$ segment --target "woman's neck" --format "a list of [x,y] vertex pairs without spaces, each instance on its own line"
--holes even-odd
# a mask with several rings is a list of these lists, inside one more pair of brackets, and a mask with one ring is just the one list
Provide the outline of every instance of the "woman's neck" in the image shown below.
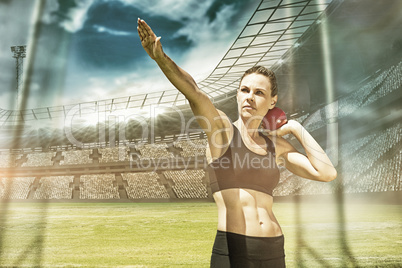
[[246,135],[253,139],[260,137],[259,131],[258,130],[260,125],[260,121],[255,120],[253,121],[245,121],[240,118],[235,122],[234,123],[238,129],[239,129],[242,134],[242,135]]

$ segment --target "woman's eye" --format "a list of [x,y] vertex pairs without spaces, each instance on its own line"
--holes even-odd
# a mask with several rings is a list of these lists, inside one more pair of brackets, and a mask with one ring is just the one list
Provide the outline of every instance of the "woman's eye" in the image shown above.
[[265,94],[261,91],[257,91],[256,95],[257,94],[262,95]]

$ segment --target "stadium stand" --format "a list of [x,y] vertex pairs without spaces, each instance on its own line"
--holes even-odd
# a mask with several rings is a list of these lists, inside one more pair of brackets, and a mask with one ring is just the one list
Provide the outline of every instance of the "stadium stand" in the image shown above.
[[372,91],[370,95],[365,102],[364,105],[368,105],[385,96],[393,91],[399,89],[402,84],[402,63],[401,61],[398,65],[394,66],[393,66],[389,69],[387,75],[386,73],[387,78],[383,80],[382,84],[381,85],[378,90]]
[[4,177],[0,178],[0,199],[27,199],[30,189],[35,179],[34,177],[15,177],[11,178],[7,177]]
[[126,189],[127,193],[129,199],[146,199],[165,198],[170,198],[170,197],[165,187],[160,183],[158,174],[155,172],[141,172],[137,173],[122,173],[123,180],[127,181],[127,185]]
[[173,181],[173,186],[172,188],[178,198],[207,198],[208,194],[206,186],[203,182],[203,178],[205,177],[205,170],[180,170],[178,171],[166,171],[162,174],[169,180]]
[[[379,130],[349,141],[341,145],[339,149],[339,155],[342,165],[338,172],[343,178],[343,188],[346,193],[401,191],[401,150],[402,138],[401,123],[397,123],[385,129]],[[161,170],[166,179],[171,183],[174,194],[179,198],[208,198],[207,189],[204,170]],[[124,187],[129,199],[171,198],[167,192],[168,186],[162,184],[156,172],[132,172],[130,173],[122,173],[123,180],[128,184]],[[323,194],[332,193],[336,190],[335,183],[324,183],[307,180],[294,175],[282,168],[280,182],[274,192],[274,196]],[[119,199],[118,186],[113,174],[99,174],[97,175],[82,175],[79,187],[81,199]],[[72,177],[61,176],[41,177],[33,199],[52,199],[60,198],[71,199],[72,188],[68,185],[72,182]],[[17,178],[3,178],[1,184],[2,198],[13,199],[26,199],[34,179]],[[189,145],[182,141],[175,143],[175,148],[181,148],[187,157],[194,155],[190,149],[182,149]],[[12,156],[20,160],[25,154],[2,154],[3,159],[8,159]],[[164,142],[162,146],[164,153],[173,154]],[[77,150],[77,155],[83,154],[87,160],[90,150],[82,154],[82,150]],[[78,161],[68,160],[70,164],[64,163],[65,166],[74,166]],[[206,140],[199,139],[194,144],[206,145]],[[29,159],[29,155],[36,155],[44,153],[27,153],[25,158]],[[338,150],[338,148],[327,148],[327,152],[333,150]],[[70,155],[72,151],[68,151],[64,156]],[[51,155],[46,155],[46,159],[50,159]],[[392,151],[391,157],[386,157]],[[153,154],[154,157],[161,154]],[[99,165],[107,165],[106,162]],[[112,149],[117,152],[117,148]]]
[[5,154],[0,154],[0,168],[5,168],[16,167],[17,165],[16,161],[20,159],[24,155],[22,154],[13,154],[3,153]]
[[300,123],[303,123],[306,118],[308,118],[309,114],[310,113],[306,113],[304,114],[294,118],[289,118],[292,119]]
[[180,140],[173,142],[174,147],[182,149],[181,153],[179,154],[183,157],[189,157],[200,156],[205,155],[207,143],[207,139],[197,139],[193,140]]
[[35,192],[34,199],[71,199],[73,190],[70,186],[73,182],[74,176],[50,176],[48,177],[42,177],[39,182],[39,186]]
[[169,146],[165,143],[155,143],[153,144],[140,144],[135,146],[135,149],[140,152],[139,158],[142,160],[152,159],[161,158],[173,158],[174,154],[173,153],[168,151]]
[[93,150],[71,150],[67,151],[62,151],[62,155],[65,159],[60,161],[60,165],[70,165],[85,164],[89,164],[93,163],[93,161],[90,157],[90,156],[93,152]]
[[374,102],[400,88],[402,84],[402,61],[395,66],[392,66],[385,70],[362,86],[355,90],[350,94],[341,98],[337,101],[330,103],[307,116],[303,114],[304,120],[296,119],[297,121],[302,122],[305,128],[309,131],[313,131],[322,127],[324,127],[329,119],[334,118],[341,119]]
[[[384,129],[375,131],[351,140],[343,144],[339,148],[327,148],[327,152],[338,149],[342,165],[337,171],[343,178],[343,188],[346,193],[401,191],[401,149],[402,139],[401,122]],[[170,198],[167,192],[168,186],[162,184],[156,172],[136,172],[126,173],[122,172],[122,176],[127,185],[120,185],[127,193],[128,199]],[[204,170],[161,170],[166,179],[171,183],[173,192],[178,198],[208,198]],[[279,185],[274,191],[274,196],[325,194],[334,192],[336,188],[335,183],[324,183],[311,181],[292,175],[287,169],[282,169]],[[82,175],[79,187],[81,199],[119,199],[118,187],[114,175],[106,174]],[[66,176],[52,176],[49,178],[45,177],[41,179],[33,196],[34,199],[50,199],[62,198],[71,199],[71,179],[66,180]],[[3,178],[1,184],[2,198],[13,199],[26,199],[33,181],[17,177],[13,178]],[[3,166],[13,166],[11,159],[32,158],[39,155],[38,159],[45,159],[50,160],[54,153],[35,153],[17,154],[13,153],[7,154],[2,153]],[[198,154],[194,152],[192,145],[197,144],[203,146],[207,143],[205,139],[197,139],[192,143],[180,141],[174,142],[174,150],[181,149],[180,154],[184,157],[191,157]],[[61,152],[65,159],[63,165],[67,167],[76,165],[80,156],[88,161],[91,150],[80,150],[72,151]],[[152,153],[152,157],[172,154],[173,149],[163,142],[160,147],[156,143],[146,148],[157,148],[164,153]],[[119,152],[118,148],[111,148],[110,151]],[[149,151],[145,150],[145,155],[150,156]],[[102,165],[108,165],[109,161],[105,161]],[[28,166],[24,162],[21,167]],[[69,192],[65,196],[63,191]],[[124,149],[125,154],[128,149]]]
[[377,89],[379,89],[386,79],[388,75],[392,72],[393,66],[391,68],[382,72],[376,77],[372,80],[368,81],[368,83],[354,91],[348,98],[342,98],[339,104],[339,109],[340,113],[339,116],[342,117],[346,116],[354,112],[358,108],[363,106],[366,100],[371,93]]
[[80,178],[81,187],[80,188],[80,199],[121,199],[118,191],[118,187],[113,185],[115,181],[115,174],[94,174],[92,175],[82,175]]
[[297,189],[298,181],[297,183],[297,178],[292,178],[293,174],[287,170],[283,168],[280,168],[280,179],[278,185],[273,191],[273,195],[276,196],[286,196],[292,194]]
[[[402,135],[401,124],[400,123],[391,127],[341,145],[340,152],[340,156],[343,160],[342,169],[337,171],[343,178],[343,192],[348,193],[377,192],[394,191],[401,191],[401,160],[402,152],[401,147]],[[278,187],[274,189],[274,196],[299,195],[307,195],[328,194],[333,193],[337,189],[336,182],[325,183],[307,180],[294,175],[285,169],[281,170],[281,178]],[[390,159],[383,159],[381,158],[393,148],[397,153]]]
[[369,170],[366,174],[361,176],[361,178],[354,183],[353,187],[348,187],[344,192],[375,192],[394,191],[398,191],[402,190],[401,170],[402,152],[401,150],[396,156],[391,159],[386,160],[382,163],[375,166]]
[[56,154],[55,152],[34,152],[36,153],[31,153],[27,154],[27,162],[23,163],[22,166],[23,167],[36,167],[47,166],[51,166],[55,163],[52,160],[53,156],[54,158]]
[[[371,135],[372,138],[363,146],[359,150],[355,150],[352,146],[348,147],[342,146],[345,153],[344,159],[341,172],[344,177],[344,184],[345,192],[359,192],[382,191],[387,191],[387,188],[378,187],[378,184],[383,185],[377,180],[387,180],[388,176],[393,177],[393,170],[394,165],[392,160],[386,160],[381,162],[377,168],[373,168],[377,160],[381,158],[384,154],[401,142],[402,136],[401,123],[400,123]],[[382,174],[384,177],[370,177],[367,172],[372,175],[377,174]],[[357,141],[358,145],[363,144],[367,139],[363,141]],[[372,185],[372,190],[367,190],[367,186]],[[391,167],[388,175],[387,172],[386,167]],[[353,153],[347,151],[352,147]],[[401,151],[399,147],[399,156]],[[399,159],[395,157],[391,159]],[[377,184],[373,184],[376,180]]]
[[119,147],[99,148],[98,150],[101,155],[101,158],[99,158],[99,163],[107,163],[123,161],[128,161],[129,159],[128,152],[129,154],[130,148],[123,146],[119,146]]

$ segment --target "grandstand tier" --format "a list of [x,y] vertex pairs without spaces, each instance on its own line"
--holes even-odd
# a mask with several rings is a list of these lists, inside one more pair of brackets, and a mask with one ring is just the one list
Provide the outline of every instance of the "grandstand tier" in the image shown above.
[[[191,146],[206,148],[206,141],[197,140],[184,145],[184,141],[176,142],[174,146],[151,144],[147,145],[148,149],[155,145],[155,150],[146,150],[146,158],[128,158],[128,151],[126,147],[120,148],[125,155],[120,161],[116,161],[112,156],[111,161],[95,161],[98,155],[89,150],[77,151],[76,153],[54,152],[46,153],[2,154],[1,162],[4,167],[0,171],[0,198],[7,200],[53,200],[57,199],[78,201],[99,200],[129,200],[133,201],[154,199],[163,200],[196,199],[212,200],[208,174],[205,170],[207,164],[205,155],[193,154],[186,154],[193,149],[176,150]],[[329,183],[310,181],[297,176],[282,168],[280,181],[274,192],[275,196],[330,194],[336,193],[340,188],[346,193],[357,193],[398,191],[402,190],[401,162],[402,158],[402,123],[392,124],[384,129],[379,129],[347,141],[337,147],[326,147],[328,155],[338,154],[339,162],[337,166],[339,179]],[[68,154],[80,157],[70,157],[66,164],[66,158]],[[118,152],[119,148],[111,148],[110,152]],[[160,154],[160,148],[169,153]],[[35,165],[25,165],[26,162],[35,163]],[[41,164],[39,160],[43,160],[47,165]],[[40,156],[34,162],[35,155]],[[81,164],[81,157],[86,160]]]

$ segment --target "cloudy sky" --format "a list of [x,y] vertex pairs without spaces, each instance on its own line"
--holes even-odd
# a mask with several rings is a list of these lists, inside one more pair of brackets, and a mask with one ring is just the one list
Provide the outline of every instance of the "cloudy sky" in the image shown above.
[[111,0],[48,0],[42,10],[37,29],[38,37],[34,40],[32,36],[37,1],[22,1],[0,0],[0,84],[0,108],[9,109],[14,108],[15,90],[15,61],[9,47],[16,45],[28,45],[36,41],[36,50],[23,61],[27,65],[27,58],[33,58],[33,74],[27,108],[33,108],[59,105],[121,97],[172,88],[154,63],[142,49],[136,30],[136,21],[138,17],[146,20],[161,39],[165,52],[199,81],[206,77],[218,63],[243,28],[260,1],[254,0]]

